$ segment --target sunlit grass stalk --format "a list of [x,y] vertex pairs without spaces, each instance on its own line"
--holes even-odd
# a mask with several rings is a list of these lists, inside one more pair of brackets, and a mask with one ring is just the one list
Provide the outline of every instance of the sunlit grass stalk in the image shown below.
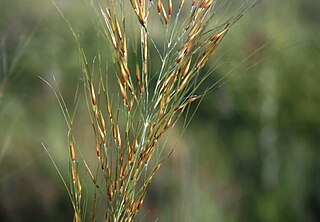
[[[104,221],[133,221],[143,204],[149,186],[155,174],[169,154],[165,155],[158,143],[169,128],[173,127],[178,119],[190,104],[202,98],[207,92],[196,94],[198,86],[210,75],[210,71],[203,75],[200,71],[212,56],[231,26],[241,17],[245,9],[251,6],[250,2],[245,1],[236,15],[214,27],[210,24],[216,14],[217,1],[222,6],[226,1],[202,0],[183,1],[141,0],[134,0],[126,1],[107,0],[98,4],[98,13],[101,19],[101,24],[98,34],[103,41],[99,44],[98,61],[99,71],[97,72],[89,65],[87,56],[69,22],[67,21],[77,42],[83,71],[84,89],[95,141],[94,148],[97,157],[98,169],[92,170],[79,151],[76,145],[76,139],[73,135],[73,120],[68,113],[64,113],[69,128],[70,184],[69,191],[74,210],[74,221],[84,221],[82,197],[82,175],[79,169],[79,164],[84,164],[94,186],[94,204],[91,216],[93,221],[97,221],[99,197],[104,203]],[[128,57],[132,46],[128,45],[130,33],[127,33],[128,9],[133,11],[136,17],[137,23],[132,22],[128,24],[136,24],[141,37],[134,40],[139,42],[138,48],[133,51],[142,53],[134,58]],[[157,15],[162,24],[164,48],[160,50],[152,37],[149,27],[153,21],[149,18],[153,15]],[[159,70],[155,73],[151,68],[151,63],[155,60],[159,60],[161,65]],[[113,68],[104,69],[110,55],[112,55]],[[118,85],[118,94],[111,92],[110,85]],[[109,82],[111,73],[115,74],[115,82]],[[190,12],[183,19],[181,15],[182,11]],[[66,106],[58,95],[62,109]],[[104,47],[107,43],[110,47]],[[155,52],[156,56],[150,56]]]

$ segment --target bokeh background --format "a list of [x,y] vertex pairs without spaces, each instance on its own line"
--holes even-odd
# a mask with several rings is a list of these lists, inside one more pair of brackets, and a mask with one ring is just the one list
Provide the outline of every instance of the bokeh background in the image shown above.
[[[231,222],[242,221],[253,222],[320,221],[320,44],[320,0],[269,0],[262,1],[242,18],[230,31],[219,49],[219,53],[223,54],[221,65],[203,87],[211,85],[224,75],[229,75],[202,102],[186,132],[181,136],[182,122],[171,133],[168,145],[175,146],[175,151],[154,180],[141,215],[141,221],[208,221]],[[65,189],[41,143],[44,143],[62,171],[67,172],[68,157],[67,128],[54,94],[39,76],[51,82],[53,77],[72,111],[75,91],[81,75],[76,45],[68,27],[49,0],[0,0],[1,75],[0,80],[0,221],[72,221],[72,208]],[[56,0],[81,37],[86,50],[94,52],[96,45],[90,1]],[[86,113],[85,107],[80,107],[79,118]],[[81,134],[86,135],[84,128]]]

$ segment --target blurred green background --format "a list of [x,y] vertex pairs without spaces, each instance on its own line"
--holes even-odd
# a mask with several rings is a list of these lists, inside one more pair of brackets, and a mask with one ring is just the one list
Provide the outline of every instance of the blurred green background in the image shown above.
[[[224,222],[249,221],[253,222],[320,221],[320,65],[320,1],[314,0],[267,0],[260,3],[243,17],[230,31],[213,59],[224,56],[218,64],[222,64],[203,87],[211,85],[224,75],[229,75],[203,101],[186,132],[181,136],[181,124],[173,131],[168,144],[173,145],[179,142],[171,158],[159,172],[152,185],[141,216],[141,221],[215,221]],[[72,110],[75,90],[81,75],[76,45],[66,24],[49,0],[1,0],[0,5],[1,70],[0,81],[0,221],[72,221],[72,208],[65,189],[41,143],[45,144],[63,172],[67,171],[68,158],[66,125],[54,94],[39,76],[52,82],[52,75],[56,78],[57,84]],[[94,33],[92,12],[88,1],[56,0],[81,37],[86,48],[94,52],[96,45],[96,37]],[[84,107],[80,107],[79,120],[86,112]]]

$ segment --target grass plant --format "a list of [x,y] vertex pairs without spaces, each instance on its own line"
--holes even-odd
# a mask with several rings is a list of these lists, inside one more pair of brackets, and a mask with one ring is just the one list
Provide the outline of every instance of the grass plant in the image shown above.
[[[65,181],[74,211],[74,221],[78,222],[87,220],[89,210],[91,221],[133,221],[142,206],[153,177],[170,154],[160,145],[165,133],[174,126],[183,112],[188,112],[190,104],[201,100],[215,85],[199,93],[199,87],[213,71],[214,67],[204,72],[203,68],[208,62],[231,27],[242,16],[245,11],[253,6],[254,1],[243,1],[228,18],[226,12],[233,8],[233,1],[217,0],[167,1],[157,0],[135,0],[125,1],[107,0],[96,2],[96,11],[100,21],[97,30],[99,48],[95,59],[89,58],[72,26],[59,9],[58,9],[69,25],[78,45],[83,74],[84,91],[94,138],[92,149],[96,154],[96,164],[88,163],[82,154],[74,129],[74,114],[70,114],[60,92],[55,92],[68,125],[70,182]],[[90,187],[82,168],[89,174],[93,188],[93,198],[89,201],[83,187]],[[157,35],[161,42],[155,40]],[[135,36],[130,32],[139,33]]]

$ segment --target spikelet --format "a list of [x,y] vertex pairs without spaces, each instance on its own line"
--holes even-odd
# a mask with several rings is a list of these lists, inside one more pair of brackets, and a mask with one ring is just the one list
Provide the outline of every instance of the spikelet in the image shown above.
[[89,85],[90,83],[90,90],[92,102],[92,103],[95,107],[97,105],[97,101],[95,92],[92,80],[91,79]]
[[107,192],[110,202],[113,200],[114,193],[113,192],[113,188],[112,184],[109,184],[107,188]]
[[99,125],[98,124],[98,128],[99,134],[104,145],[105,143],[106,145],[106,138],[104,134],[104,133]]
[[106,126],[104,118],[102,113],[100,109],[100,120],[102,127],[103,131],[106,132]]
[[73,161],[75,161],[76,158],[75,151],[73,144],[70,138],[69,151],[70,149],[70,159]]
[[172,0],[168,0],[168,15],[171,16],[173,8],[172,4]]

